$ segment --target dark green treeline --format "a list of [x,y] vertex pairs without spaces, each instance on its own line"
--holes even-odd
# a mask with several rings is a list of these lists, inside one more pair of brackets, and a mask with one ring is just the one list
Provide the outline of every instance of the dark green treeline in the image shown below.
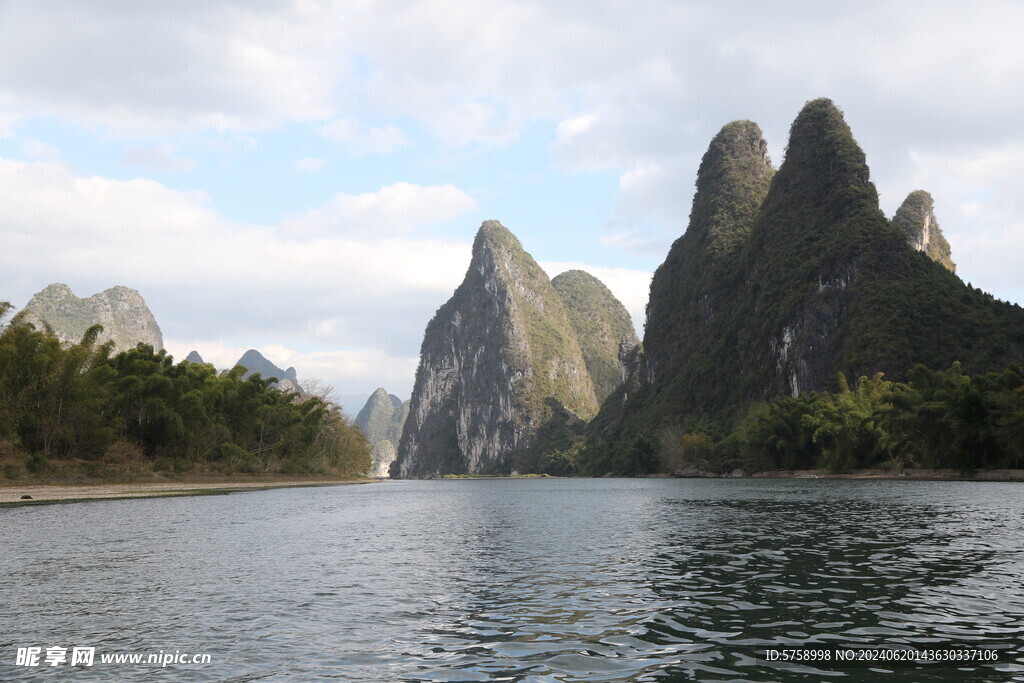
[[694,421],[685,429],[667,427],[623,445],[601,444],[578,451],[574,465],[587,474],[639,475],[659,472],[729,474],[739,469],[749,473],[772,470],[821,470],[840,472],[871,468],[899,470],[905,468],[953,469],[965,473],[980,469],[1024,467],[1024,370],[1016,363],[1000,373],[968,376],[958,362],[943,372],[918,366],[909,371],[907,382],[891,382],[882,376],[862,377],[851,387],[844,375],[838,374],[831,391],[814,392],[753,404],[733,428],[724,431],[713,421]]
[[319,474],[354,476],[364,473],[371,464],[370,448],[362,434],[347,420],[336,405],[315,396],[298,402],[295,395],[271,387],[271,379],[256,375],[244,380],[242,367],[219,373],[211,365],[183,362],[175,364],[172,357],[144,345],[110,357],[110,344],[96,345],[100,326],[90,328],[79,343],[65,348],[49,330],[38,330],[18,315],[3,323],[13,306],[0,301],[0,462],[5,478],[44,474],[71,460],[96,463],[80,472],[117,475],[108,468],[131,461],[145,469],[181,472]]

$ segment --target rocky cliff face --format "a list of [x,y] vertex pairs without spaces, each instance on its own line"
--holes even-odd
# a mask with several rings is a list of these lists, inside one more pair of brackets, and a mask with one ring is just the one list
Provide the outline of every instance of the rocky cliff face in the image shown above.
[[161,330],[143,298],[138,291],[121,286],[116,286],[84,299],[77,297],[67,285],[58,283],[48,286],[33,296],[25,306],[28,321],[40,326],[44,322],[50,326],[63,344],[78,343],[87,329],[95,324],[101,324],[104,329],[97,342],[114,341],[114,353],[134,348],[140,343],[151,345],[156,351],[164,348]]
[[566,308],[544,272],[509,231],[496,221],[485,221],[475,239],[471,263],[464,280],[449,301],[441,307],[426,328],[410,410],[391,475],[402,477],[421,477],[435,474],[496,472],[514,469],[521,454],[532,445],[538,431],[561,407],[586,420],[598,410],[597,396]]
[[373,449],[374,461],[370,476],[381,478],[389,476],[390,466],[397,456],[397,447],[400,441],[404,424],[409,412],[410,401],[403,402],[397,397],[388,393],[384,388],[378,388],[370,397],[355,419],[355,423],[367,438]]
[[956,266],[952,259],[950,245],[944,236],[935,217],[933,199],[927,191],[917,190],[908,195],[893,217],[893,222],[905,236],[909,245],[917,251],[924,253],[930,258],[952,272],[956,272]]
[[250,349],[244,353],[242,357],[234,364],[246,368],[246,372],[242,377],[246,378],[257,373],[264,379],[277,378],[276,385],[283,390],[302,394],[294,367],[283,370],[267,359],[255,349]]
[[592,275],[582,270],[572,270],[561,273],[550,281],[552,285],[561,298],[581,348],[587,369],[590,374],[598,401],[603,402],[625,379],[627,361],[635,354],[639,342],[632,321],[626,308],[602,282]]

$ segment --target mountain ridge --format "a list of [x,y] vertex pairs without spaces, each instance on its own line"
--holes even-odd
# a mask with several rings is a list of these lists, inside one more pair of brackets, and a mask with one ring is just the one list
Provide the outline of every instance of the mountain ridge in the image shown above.
[[97,339],[98,344],[112,340],[114,353],[131,349],[140,343],[147,344],[158,350],[163,349],[163,336],[158,324],[139,291],[118,284],[84,299],[77,297],[69,286],[63,283],[53,283],[33,295],[24,308],[26,320],[38,326],[49,325],[64,345],[78,343],[88,328],[98,323],[104,328]]

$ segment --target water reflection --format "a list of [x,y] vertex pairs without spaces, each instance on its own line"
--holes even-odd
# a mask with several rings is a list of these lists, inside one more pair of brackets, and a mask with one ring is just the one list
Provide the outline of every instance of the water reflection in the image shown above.
[[[1019,614],[1024,613],[1024,600],[1008,587],[1021,579],[1020,547],[984,524],[1000,525],[1000,516],[968,511],[958,504],[896,502],[871,487],[852,487],[835,482],[821,482],[841,496],[812,501],[780,499],[698,500],[660,499],[665,516],[687,517],[697,514],[711,523],[669,535],[663,551],[654,559],[652,576],[657,594],[678,601],[669,614],[661,614],[644,637],[660,644],[682,641],[711,643],[724,653],[732,652],[730,668],[749,666],[751,653],[768,646],[826,646],[901,643],[923,647],[949,642],[1020,646]],[[919,680],[930,668],[901,674]],[[1003,593],[999,611],[993,613],[995,593]],[[965,534],[965,519],[970,519],[976,537]],[[805,673],[828,674],[805,667]]]

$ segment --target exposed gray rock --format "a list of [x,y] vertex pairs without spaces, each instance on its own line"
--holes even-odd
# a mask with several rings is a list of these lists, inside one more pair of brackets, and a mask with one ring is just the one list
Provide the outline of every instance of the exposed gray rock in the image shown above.
[[588,419],[597,411],[597,397],[578,341],[561,298],[542,269],[523,249],[517,238],[497,221],[485,221],[475,239],[471,264],[464,280],[449,301],[441,307],[426,328],[410,409],[391,476],[420,477],[451,473],[507,472],[516,468],[518,459],[535,441],[539,428],[563,409],[579,418]]
[[910,193],[893,217],[893,223],[902,231],[911,247],[918,251],[923,252],[932,259],[952,272],[956,272],[956,266],[951,257],[951,246],[945,238],[935,217],[933,199],[927,191],[917,190]]
[[139,343],[148,344],[158,351],[164,347],[161,330],[143,298],[138,291],[122,286],[116,286],[84,299],[77,297],[67,284],[56,283],[48,286],[33,296],[25,306],[26,320],[38,326],[48,324],[63,344],[78,343],[88,328],[98,323],[104,328],[96,343],[113,341],[115,353],[135,348]]
[[355,423],[367,438],[373,448],[374,460],[371,476],[383,478],[388,477],[391,464],[397,456],[397,446],[400,440],[404,423],[409,412],[410,401],[403,402],[396,396],[390,394],[383,388],[378,388],[370,397],[355,419]]

